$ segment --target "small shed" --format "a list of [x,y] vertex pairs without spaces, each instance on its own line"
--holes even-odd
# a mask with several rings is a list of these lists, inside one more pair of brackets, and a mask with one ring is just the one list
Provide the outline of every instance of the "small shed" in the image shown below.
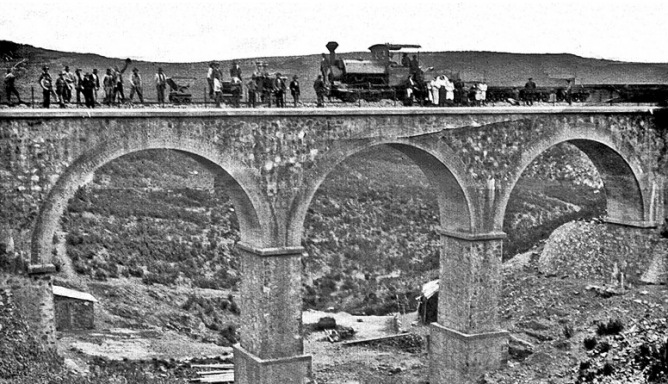
[[422,288],[421,294],[418,298],[418,319],[424,324],[429,324],[437,321],[438,305],[439,280],[433,280],[423,285]]
[[56,328],[57,331],[71,330],[94,329],[94,304],[99,301],[90,294],[59,286],[54,285],[53,288]]

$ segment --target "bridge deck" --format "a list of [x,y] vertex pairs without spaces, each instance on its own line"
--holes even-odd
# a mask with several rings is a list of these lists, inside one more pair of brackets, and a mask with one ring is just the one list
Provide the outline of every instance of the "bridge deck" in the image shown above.
[[229,116],[356,116],[383,115],[487,115],[522,114],[528,115],[545,114],[598,114],[653,113],[664,108],[653,106],[586,106],[568,107],[564,106],[544,107],[461,107],[439,108],[409,107],[391,108],[360,108],[356,107],[344,108],[288,108],[284,109],[274,108],[245,109],[195,108],[152,108],[130,109],[107,108],[85,109],[0,109],[0,119],[35,118],[62,118],[125,117],[133,118],[150,117],[206,117]]

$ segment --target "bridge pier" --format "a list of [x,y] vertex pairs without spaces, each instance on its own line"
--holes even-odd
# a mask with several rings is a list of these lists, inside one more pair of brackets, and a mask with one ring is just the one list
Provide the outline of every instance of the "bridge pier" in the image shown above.
[[303,247],[256,248],[246,244],[238,243],[237,248],[240,252],[241,276],[241,344],[234,347],[235,383],[240,384],[302,384],[311,378],[312,360],[310,355],[304,355],[302,333],[301,260]]
[[438,230],[441,235],[440,280],[438,311],[438,323],[431,323],[429,350],[429,383],[442,384],[460,384],[473,382],[476,376],[486,371],[499,368],[507,357],[507,331],[499,330],[498,313],[498,304],[501,287],[502,244],[505,234],[498,232],[483,234],[473,234],[443,230]]

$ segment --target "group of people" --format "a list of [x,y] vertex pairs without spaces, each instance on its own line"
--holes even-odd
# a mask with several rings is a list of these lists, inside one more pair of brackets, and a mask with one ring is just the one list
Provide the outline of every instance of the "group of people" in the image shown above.
[[479,82],[472,84],[468,89],[464,82],[459,79],[450,80],[446,75],[440,75],[429,81],[417,81],[411,73],[407,81],[406,88],[406,96],[408,100],[416,99],[422,104],[426,103],[435,106],[481,106],[486,105],[488,85],[484,82]]
[[[76,104],[81,105],[83,95],[84,105],[89,108],[101,105],[99,101],[99,90],[103,89],[104,95],[102,103],[110,106],[119,102],[123,104],[126,100],[124,90],[124,82],[123,75],[130,63],[131,59],[126,59],[125,64],[121,70],[118,66],[107,68],[105,76],[101,80],[97,69],[82,74],[82,69],[78,68],[72,73],[69,66],[65,66],[54,81],[49,72],[49,66],[43,66],[38,82],[42,90],[43,95],[42,104],[43,108],[49,108],[52,97],[56,100],[61,108],[65,108],[67,104],[72,103],[73,95],[76,95]],[[137,68],[134,68],[129,79],[130,90],[129,101],[132,102],[136,93],[140,103],[144,103],[142,78]],[[166,86],[166,78],[159,67],[156,80],[158,95],[158,100],[164,103],[164,90]]]

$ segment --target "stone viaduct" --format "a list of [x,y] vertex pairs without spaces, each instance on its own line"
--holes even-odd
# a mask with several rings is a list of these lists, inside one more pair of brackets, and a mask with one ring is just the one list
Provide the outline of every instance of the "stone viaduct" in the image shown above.
[[605,185],[608,223],[647,232],[664,221],[664,111],[646,107],[389,109],[321,109],[209,110],[205,109],[79,110],[0,110],[0,225],[15,231],[23,228],[30,233],[29,250],[32,287],[24,296],[46,343],[54,343],[54,330],[50,280],[56,273],[52,239],[70,197],[103,165],[131,152],[160,148],[184,152],[210,169],[227,188],[235,206],[242,235],[237,247],[241,252],[241,344],[235,347],[236,383],[302,383],[311,373],[311,357],[304,354],[301,318],[301,258],[306,256],[301,245],[306,212],[318,187],[338,164],[353,155],[374,146],[387,145],[404,153],[420,167],[438,194],[441,242],[439,322],[431,325],[429,381],[433,383],[466,383],[472,376],[501,365],[507,352],[507,332],[500,328],[497,310],[500,288],[504,214],[509,197],[522,172],[539,154],[560,143],[569,142],[587,154],[598,170]]

